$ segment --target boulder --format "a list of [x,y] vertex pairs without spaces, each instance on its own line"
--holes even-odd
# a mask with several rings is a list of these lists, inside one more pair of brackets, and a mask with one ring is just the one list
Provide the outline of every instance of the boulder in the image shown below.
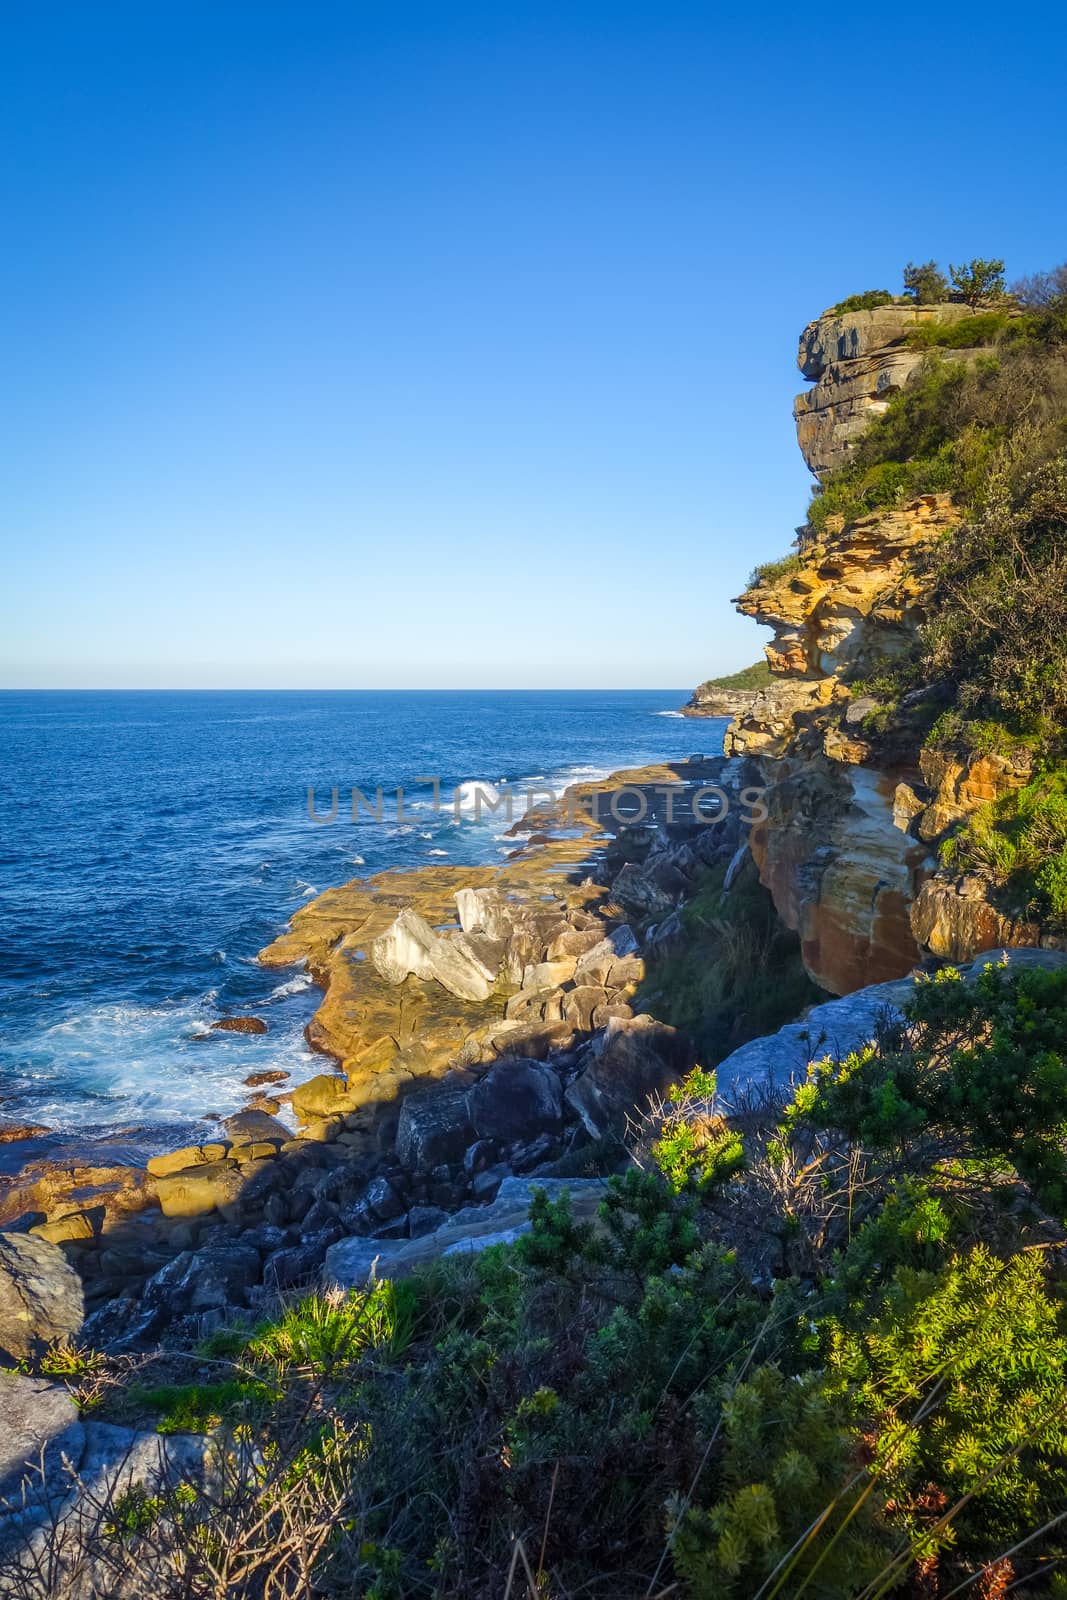
[[251,1073],[241,1081],[246,1087],[257,1088],[267,1085],[281,1083],[289,1078],[290,1074],[287,1070],[279,1069],[269,1069]]
[[479,1139],[492,1139],[508,1142],[559,1128],[562,1120],[563,1100],[560,1080],[551,1068],[538,1061],[522,1059],[502,1059],[469,1092],[467,1099],[470,1121]]
[[436,981],[457,998],[475,1002],[487,1000],[493,986],[480,961],[473,958],[463,946],[438,935],[420,915],[406,906],[397,916],[390,928],[372,942],[370,952],[374,966],[387,983],[398,985],[409,976]]
[[383,1175],[378,1175],[368,1184],[362,1199],[365,1209],[379,1220],[385,1222],[400,1216],[405,1210],[404,1203],[391,1182]]
[[164,1215],[168,1217],[189,1217],[205,1215],[218,1208],[224,1209],[235,1204],[246,1181],[246,1176],[235,1161],[225,1159],[186,1169],[154,1179],[155,1192]]
[[92,1242],[98,1234],[103,1216],[102,1207],[91,1212],[81,1211],[68,1213],[56,1219],[37,1224],[30,1228],[29,1232],[54,1244]]
[[[914,980],[909,977],[859,989],[848,995],[810,1008],[802,1019],[784,1026],[774,1033],[745,1044],[725,1058],[716,1069],[718,1093],[729,1102],[746,1091],[785,1093],[794,1080],[803,1081],[810,1063],[831,1057],[839,1060],[871,1043],[882,1027],[900,1022],[914,991]],[[1052,969],[1067,964],[1066,953],[1028,948],[995,949],[959,969],[966,980],[973,980],[988,963],[1007,962],[1009,969],[1036,966]]]
[[162,1155],[149,1158],[146,1164],[147,1172],[154,1177],[162,1177],[197,1166],[210,1164],[226,1159],[229,1149],[228,1142],[184,1147]]
[[17,1496],[22,1478],[27,1469],[43,1466],[46,1478],[62,1465],[62,1456],[77,1459],[84,1445],[84,1429],[79,1419],[78,1409],[64,1386],[51,1384],[47,1380],[0,1371],[0,1499],[12,1500]]
[[38,1355],[53,1342],[75,1337],[80,1331],[84,1320],[84,1302],[81,1281],[56,1244],[30,1234],[13,1234],[0,1232],[0,1359],[11,1364]]
[[279,1145],[289,1139],[290,1131],[276,1118],[265,1111],[248,1108],[225,1119],[223,1125],[234,1146],[272,1142]]
[[213,1030],[246,1034],[264,1034],[268,1032],[268,1026],[262,1019],[252,1016],[232,1016],[216,1020],[211,1026]]
[[506,940],[512,931],[512,916],[503,895],[499,889],[466,887],[458,890],[455,896],[461,928],[465,934],[480,933],[493,940]]
[[696,1063],[693,1048],[686,1035],[645,1015],[631,1018],[611,1018],[590,1047],[584,1070],[567,1089],[566,1099],[593,1138],[624,1130],[628,1116],[643,1110],[651,1094],[663,1094]]
[[184,1263],[180,1270],[172,1262],[146,1284],[145,1298],[157,1303],[148,1291],[151,1284],[159,1291],[165,1291],[165,1310],[170,1317],[246,1304],[246,1291],[261,1280],[260,1253],[251,1245],[238,1242],[220,1242],[175,1259]]
[[677,893],[671,894],[659,883],[657,871],[650,865],[641,865],[631,862],[624,866],[612,883],[612,896],[629,911],[634,911],[641,917],[661,916],[669,913],[676,903]]
[[329,1116],[342,1114],[358,1109],[358,1098],[349,1093],[346,1079],[338,1074],[321,1073],[298,1085],[292,1091],[290,1103],[295,1115],[300,1122],[307,1123]]
[[402,1104],[396,1135],[396,1155],[401,1164],[415,1171],[429,1171],[439,1164],[458,1162],[475,1136],[469,1117],[467,1091],[441,1089],[428,1095],[409,1096]]

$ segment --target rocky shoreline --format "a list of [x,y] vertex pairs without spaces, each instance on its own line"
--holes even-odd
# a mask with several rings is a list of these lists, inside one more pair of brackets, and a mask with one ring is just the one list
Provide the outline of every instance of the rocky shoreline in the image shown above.
[[[737,854],[747,830],[738,794],[754,777],[750,763],[696,757],[573,787],[556,805],[537,808],[512,827],[516,847],[500,867],[436,866],[353,881],[316,897],[259,957],[266,966],[304,966],[324,991],[307,1036],[324,1058],[324,1071],[293,1087],[252,1081],[248,1108],[213,1125],[203,1142],[150,1158],[144,1165],[36,1161],[0,1192],[0,1224],[8,1256],[0,1289],[0,1347],[9,1361],[33,1356],[35,1299],[48,1307],[48,1337],[75,1336],[110,1351],[143,1349],[161,1340],[193,1341],[233,1315],[252,1316],[277,1293],[318,1278],[330,1251],[347,1243],[346,1282],[367,1251],[358,1241],[408,1241],[429,1236],[471,1207],[489,1209],[505,1183],[582,1165],[582,1149],[612,1138],[650,1093],[664,1092],[694,1061],[689,1041],[638,1008],[646,953],[678,932],[678,909],[702,869]],[[693,815],[692,796],[720,787],[733,801],[713,825]],[[287,1102],[297,1123],[295,1132],[276,1115]]]

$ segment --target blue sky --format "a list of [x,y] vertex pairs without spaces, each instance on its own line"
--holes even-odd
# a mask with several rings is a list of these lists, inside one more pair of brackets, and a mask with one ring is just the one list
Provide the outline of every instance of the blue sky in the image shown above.
[[810,317],[847,292],[897,284],[906,260],[1004,254],[1012,276],[1065,259],[1062,23],[1009,31],[1001,8],[939,23],[926,5],[863,12],[840,5],[725,8],[677,3],[345,3],[12,3],[0,14],[0,212],[4,382],[0,391],[1,683],[13,687],[683,686],[757,658],[763,634],[729,605],[753,564],[786,551],[809,494],[791,423],[796,335]]

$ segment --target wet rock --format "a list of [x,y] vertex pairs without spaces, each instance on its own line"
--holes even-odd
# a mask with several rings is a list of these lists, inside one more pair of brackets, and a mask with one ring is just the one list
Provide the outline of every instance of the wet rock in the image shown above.
[[233,1016],[220,1019],[211,1024],[212,1030],[246,1034],[264,1034],[268,1032],[268,1025],[261,1019],[254,1016]]
[[7,1143],[19,1141],[48,1134],[51,1130],[45,1126],[31,1123],[21,1123],[1,1122],[0,1127],[0,1143]]
[[290,1133],[283,1123],[264,1111],[253,1109],[246,1109],[224,1119],[223,1125],[234,1146],[258,1143],[273,1142],[280,1146],[290,1138]]
[[40,1354],[50,1343],[77,1336],[84,1321],[84,1302],[81,1281],[57,1245],[35,1235],[0,1233],[0,1359],[11,1364]]
[[409,1096],[402,1105],[397,1129],[396,1148],[397,1158],[404,1166],[414,1170],[428,1171],[442,1162],[460,1161],[474,1134],[468,1112],[466,1091],[442,1089],[430,1095]]
[[559,1078],[551,1068],[537,1061],[521,1059],[504,1059],[492,1068],[468,1094],[468,1105],[470,1120],[479,1139],[494,1139],[506,1142],[559,1127],[562,1120],[563,1102]]
[[283,1082],[288,1079],[291,1075],[288,1071],[280,1069],[270,1069],[252,1073],[242,1080],[245,1087],[258,1088],[264,1086]]

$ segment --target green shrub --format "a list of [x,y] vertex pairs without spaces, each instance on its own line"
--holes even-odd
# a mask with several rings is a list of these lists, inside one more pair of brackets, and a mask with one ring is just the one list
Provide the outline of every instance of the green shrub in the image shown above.
[[919,982],[908,1012],[910,1027],[900,1048],[869,1047],[840,1061],[815,1064],[793,1101],[792,1116],[837,1127],[864,1144],[901,1153],[913,1142],[928,1140],[987,1163],[1006,1162],[1033,1191],[1039,1203],[1067,1219],[1067,969],[1011,971],[989,964],[972,984],[965,984],[953,969],[944,969],[934,981]]
[[716,689],[739,690],[760,689],[769,685],[774,677],[765,658],[733,674],[707,680],[699,686],[697,694]]
[[268,1364],[283,1370],[294,1366],[324,1376],[360,1361],[371,1350],[383,1350],[395,1356],[402,1354],[412,1336],[415,1297],[408,1284],[383,1281],[363,1290],[310,1295],[286,1311],[279,1320],[256,1331],[244,1348],[247,1359],[255,1364]]
[[962,1541],[975,1561],[993,1557],[1023,1530],[1035,1530],[1064,1505],[1067,1494],[1067,1403],[1063,1383],[1067,1346],[1061,1327],[1062,1308],[1048,1295],[1040,1256],[1020,1254],[1002,1262],[980,1245],[934,1274],[899,1267],[876,1317],[857,1328],[834,1318],[825,1325],[830,1394],[845,1397],[857,1422],[876,1439],[873,1465],[894,1516],[910,1533],[913,1554],[927,1557]]
[[1067,918],[1064,869],[1067,864],[1067,769],[1060,767],[1042,773],[1029,784],[974,812],[963,827],[941,845],[941,858],[946,867],[983,870],[1003,892],[1004,905],[1017,914],[1032,914],[1061,926]]
[[855,312],[869,310],[894,303],[895,297],[887,290],[871,290],[849,296],[829,309],[827,315],[845,315]]
[[748,578],[748,587],[768,586],[781,580],[799,569],[802,564],[802,557],[798,551],[773,561],[765,562],[753,569]]
[[996,342],[1010,325],[1011,320],[1007,312],[991,311],[947,323],[929,322],[920,324],[908,331],[907,342],[911,348],[924,349],[936,348],[959,349],[978,347]]

